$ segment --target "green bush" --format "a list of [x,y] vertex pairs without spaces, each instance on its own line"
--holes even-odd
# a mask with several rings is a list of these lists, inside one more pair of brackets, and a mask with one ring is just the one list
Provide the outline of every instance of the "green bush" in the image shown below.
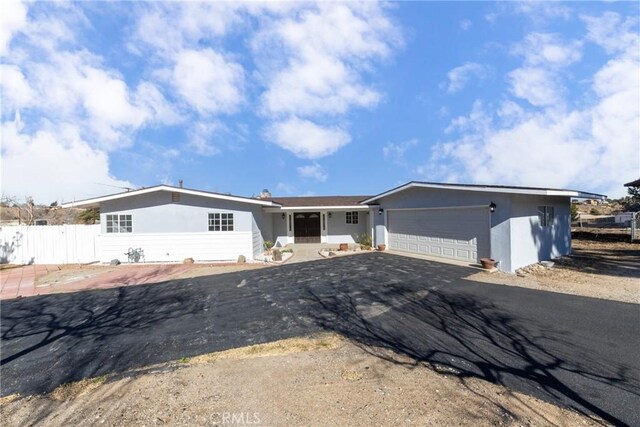
[[270,251],[274,244],[272,241],[266,240],[265,240],[263,244],[266,251]]
[[579,218],[579,212],[578,207],[576,204],[572,203],[571,206],[571,220],[573,221],[577,221]]
[[359,244],[363,246],[371,248],[372,244],[372,240],[371,236],[366,233],[361,233],[363,234],[356,235],[355,241]]
[[601,213],[597,208],[593,208],[590,210],[590,214],[593,215],[601,215]]

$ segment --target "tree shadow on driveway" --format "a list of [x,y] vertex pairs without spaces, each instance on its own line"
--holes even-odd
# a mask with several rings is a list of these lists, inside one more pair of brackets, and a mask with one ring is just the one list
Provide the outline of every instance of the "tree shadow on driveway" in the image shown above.
[[389,349],[398,354],[409,356],[414,362],[407,365],[417,367],[425,364],[440,372],[460,378],[480,378],[554,403],[571,407],[584,414],[594,414],[606,421],[617,425],[634,424],[635,416],[631,414],[640,402],[640,383],[637,370],[611,360],[603,360],[585,343],[560,328],[552,327],[546,322],[524,321],[493,302],[462,287],[453,289],[445,287],[430,290],[426,294],[415,284],[396,284],[392,290],[372,288],[365,297],[360,293],[357,299],[337,289],[329,290],[307,289],[308,303],[319,307],[313,314],[314,321],[323,328],[336,332],[359,344],[365,351],[394,363],[408,364],[405,358],[397,358],[379,349]]
[[[2,350],[1,355],[2,395],[17,393],[25,394],[50,392],[60,384],[205,353],[285,338],[302,333],[292,320],[283,315],[260,296],[246,288],[237,288],[242,279],[236,273],[149,285],[43,296],[2,301]],[[206,282],[219,281],[215,286]]]
[[42,296],[2,302],[2,394],[48,392],[63,383],[215,351],[286,338],[324,330],[339,333],[371,353],[395,363],[407,363],[376,349],[383,348],[414,358],[416,367],[426,364],[460,378],[479,378],[599,417],[613,424],[639,424],[635,409],[640,406],[640,378],[637,356],[637,305],[466,281],[465,277],[476,271],[468,268],[385,254],[367,254],[293,265],[108,290]]

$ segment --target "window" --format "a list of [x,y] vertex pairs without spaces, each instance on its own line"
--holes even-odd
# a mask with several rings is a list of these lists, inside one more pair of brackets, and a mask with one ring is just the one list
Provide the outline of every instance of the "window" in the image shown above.
[[109,214],[106,217],[106,233],[132,233],[132,215],[128,214],[123,215]]
[[346,212],[346,224],[358,224],[358,212],[356,211],[352,211],[354,212]]
[[540,226],[544,227],[548,227],[553,225],[554,221],[554,207],[550,206],[538,206],[538,214],[539,222]]
[[209,231],[234,231],[234,220],[233,213],[210,213],[208,216]]

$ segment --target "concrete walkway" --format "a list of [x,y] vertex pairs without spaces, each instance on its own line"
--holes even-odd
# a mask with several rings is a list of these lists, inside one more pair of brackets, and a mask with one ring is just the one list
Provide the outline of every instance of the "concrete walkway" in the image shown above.
[[317,260],[324,259],[323,257],[319,255],[319,251],[324,248],[336,248],[339,246],[336,244],[319,244],[310,243],[306,244],[289,244],[284,247],[286,249],[292,249],[294,256],[287,261],[287,264],[297,263]]
[[36,276],[41,276],[60,269],[57,265],[29,265],[4,269],[0,271],[0,281],[1,285],[0,292],[0,299],[4,299],[15,298],[19,296],[30,296],[49,293],[47,289],[42,290],[38,290],[35,285]]

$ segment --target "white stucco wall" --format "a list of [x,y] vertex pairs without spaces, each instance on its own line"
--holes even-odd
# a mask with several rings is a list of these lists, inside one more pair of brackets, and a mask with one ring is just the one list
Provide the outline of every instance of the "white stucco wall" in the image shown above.
[[358,224],[346,224],[346,212],[342,211],[334,211],[330,210],[327,211],[331,213],[331,218],[327,217],[327,243],[333,244],[348,243],[355,243],[357,236],[368,232],[368,211],[358,211]]
[[[146,261],[181,261],[189,256],[198,261],[236,260],[239,255],[243,255],[250,260],[261,251],[264,231],[270,231],[270,225],[265,222],[261,206],[185,194],[180,194],[180,202],[172,203],[171,192],[160,191],[101,203],[100,261],[107,262],[113,259],[126,260],[125,252],[130,248],[140,248],[144,250]],[[132,233],[106,233],[107,214],[132,214]],[[215,212],[234,213],[234,231],[208,231],[208,215]]]
[[[565,197],[521,196],[513,195],[512,200],[512,207],[510,223],[511,233],[511,271],[544,260],[548,260],[571,253],[570,210],[570,198]],[[554,206],[554,222],[552,226],[543,227],[539,224],[538,213],[538,206]]]

